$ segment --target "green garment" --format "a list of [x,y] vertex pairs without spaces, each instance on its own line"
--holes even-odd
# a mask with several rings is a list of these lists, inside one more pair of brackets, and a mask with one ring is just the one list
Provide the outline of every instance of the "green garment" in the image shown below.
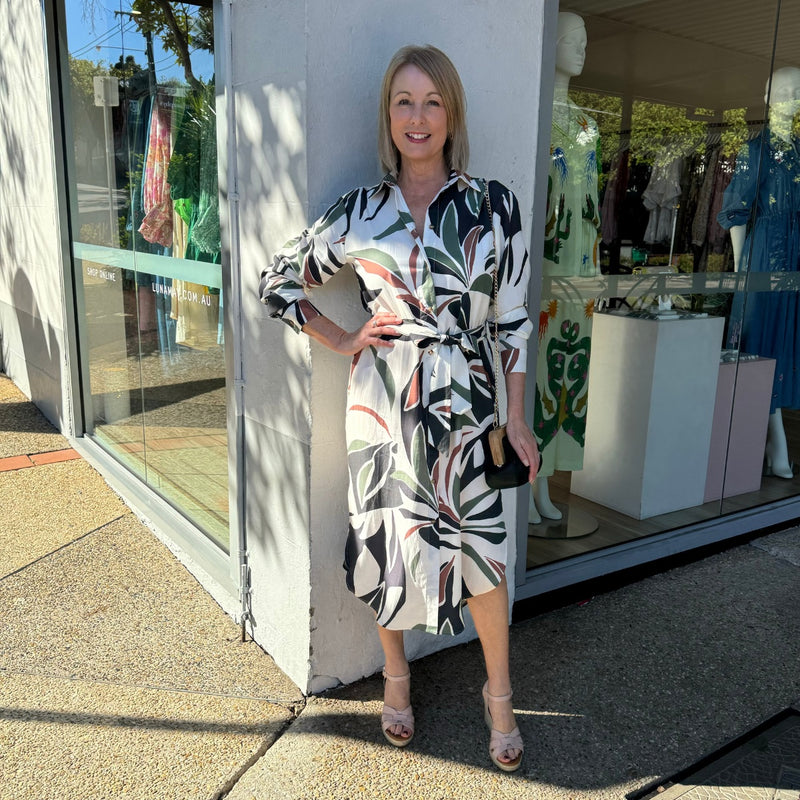
[[199,92],[192,93],[187,100],[186,107],[169,165],[168,178],[176,211],[189,226],[187,251],[185,255],[187,259],[218,262],[221,247],[220,238],[217,164],[216,119],[214,82],[212,81]]

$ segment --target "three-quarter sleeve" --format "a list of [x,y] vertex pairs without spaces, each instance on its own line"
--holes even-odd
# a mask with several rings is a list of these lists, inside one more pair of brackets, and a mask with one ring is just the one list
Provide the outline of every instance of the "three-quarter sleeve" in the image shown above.
[[760,137],[752,142],[748,143],[739,153],[737,157],[733,176],[729,185],[724,192],[722,206],[717,218],[719,225],[725,229],[747,224],[750,218],[751,210],[756,201],[758,190],[757,183],[759,167]]
[[530,263],[522,229],[518,202],[513,192],[496,182],[490,181],[489,188],[492,201],[493,222],[499,255],[497,315],[501,361],[504,374],[526,371],[527,353],[527,343],[534,326],[529,317],[527,305],[527,292],[530,275]]
[[272,265],[263,270],[259,287],[260,300],[267,306],[270,316],[281,319],[299,332],[305,324],[321,314],[308,298],[310,289],[322,285],[347,263],[346,248],[346,235],[349,225],[349,220],[359,192],[355,191],[344,196],[328,209],[323,216],[299,236],[291,240],[275,255]]

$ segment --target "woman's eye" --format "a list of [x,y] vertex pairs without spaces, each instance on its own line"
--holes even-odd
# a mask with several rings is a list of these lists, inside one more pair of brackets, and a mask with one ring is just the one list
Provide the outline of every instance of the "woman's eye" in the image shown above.
[[411,102],[406,98],[400,98],[402,99],[398,100],[398,105],[407,105]]
[[440,102],[437,100],[429,100],[429,105],[436,106],[434,107],[438,107],[440,106]]

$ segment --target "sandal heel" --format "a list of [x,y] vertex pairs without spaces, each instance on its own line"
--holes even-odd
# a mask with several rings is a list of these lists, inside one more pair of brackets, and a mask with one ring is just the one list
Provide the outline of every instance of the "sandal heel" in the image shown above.
[[[495,728],[489,707],[489,701],[501,702],[510,701],[512,697],[511,693],[497,697],[488,693],[488,681],[484,686],[482,691],[484,703],[484,719],[490,730],[489,754],[492,761],[499,769],[505,772],[513,772],[520,768],[524,751],[524,745],[518,725],[508,733],[503,732]],[[511,750],[519,751],[519,755],[512,761],[500,761],[499,756]]]
[[[411,704],[403,710],[396,709],[384,703],[381,718],[381,725],[383,733],[388,742],[396,747],[406,747],[414,737],[414,718]],[[401,676],[392,676],[383,671],[384,682],[389,681],[393,682],[410,681],[410,671]],[[392,733],[389,729],[398,724],[410,732],[408,736],[402,736]]]

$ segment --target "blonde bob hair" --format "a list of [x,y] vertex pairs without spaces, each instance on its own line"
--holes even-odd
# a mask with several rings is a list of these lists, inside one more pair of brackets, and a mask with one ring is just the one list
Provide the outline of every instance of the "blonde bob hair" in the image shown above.
[[396,176],[400,169],[400,155],[391,138],[389,113],[391,84],[397,71],[407,65],[413,65],[428,75],[442,98],[447,117],[448,135],[443,151],[447,167],[452,170],[466,171],[469,157],[469,145],[466,124],[466,101],[463,86],[457,71],[450,59],[439,49],[431,45],[421,46],[408,45],[402,48],[391,59],[383,78],[379,103],[378,136],[378,153],[383,169]]

